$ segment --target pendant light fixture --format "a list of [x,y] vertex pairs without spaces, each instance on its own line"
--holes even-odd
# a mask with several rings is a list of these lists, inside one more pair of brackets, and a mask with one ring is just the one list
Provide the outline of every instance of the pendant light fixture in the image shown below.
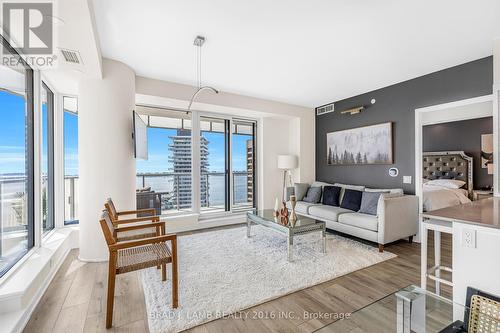
[[220,92],[216,89],[209,86],[202,86],[202,48],[205,42],[205,36],[197,36],[195,39],[193,44],[196,48],[196,52],[197,82],[197,90],[191,98],[189,103],[188,110],[190,110],[194,101],[198,94],[204,90],[209,90],[217,94]]

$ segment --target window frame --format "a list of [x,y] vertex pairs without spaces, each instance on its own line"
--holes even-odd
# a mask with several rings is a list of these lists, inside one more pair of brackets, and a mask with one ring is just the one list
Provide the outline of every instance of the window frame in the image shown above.
[[[56,222],[55,187],[55,124],[54,120],[56,109],[56,96],[53,90],[49,86],[43,78],[40,81],[40,92],[45,89],[47,96],[47,219],[46,223],[51,223],[51,228],[44,229],[43,224],[43,198],[42,191],[40,191],[41,219],[41,232],[44,237],[53,230],[57,228]],[[40,165],[42,167],[43,145],[43,123],[42,100],[40,97],[40,117],[41,121],[40,126]],[[40,190],[42,190],[42,168],[40,167]]]
[[[72,220],[66,220],[66,212],[65,208],[66,204],[65,199],[66,192],[65,181],[66,174],[65,169],[66,165],[65,160],[65,152],[66,144],[64,135],[66,123],[65,122],[65,116],[66,112],[76,116],[78,122],[79,113],[78,96],[65,94],[61,96],[61,136],[60,134],[62,147],[61,150],[62,169],[61,167],[62,179],[61,199],[62,205],[62,227],[78,225],[79,221],[78,217]],[[76,100],[76,112],[69,110],[64,109],[64,102],[65,98],[72,98]]]
[[35,246],[35,174],[35,85],[35,71],[25,61],[21,55],[14,49],[2,35],[0,35],[0,46],[14,57],[16,57],[25,69],[26,109],[26,148],[25,152],[26,156],[26,165],[25,169],[26,175],[26,191],[27,225],[27,249],[17,256],[15,261],[11,262],[4,270],[0,271],[0,279],[11,273],[16,265],[20,263]]

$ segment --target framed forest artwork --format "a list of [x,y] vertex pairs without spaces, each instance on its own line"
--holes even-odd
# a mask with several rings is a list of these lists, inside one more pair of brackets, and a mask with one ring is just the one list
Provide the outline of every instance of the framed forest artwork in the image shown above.
[[373,125],[327,133],[327,165],[349,165],[384,164],[393,164],[392,122]]

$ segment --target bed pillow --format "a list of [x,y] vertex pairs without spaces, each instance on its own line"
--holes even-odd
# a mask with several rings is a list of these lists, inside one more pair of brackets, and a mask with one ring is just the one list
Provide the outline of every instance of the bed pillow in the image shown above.
[[339,207],[339,201],[341,189],[341,187],[335,186],[324,186],[323,188],[323,192],[322,203],[325,205],[335,206]]
[[372,215],[377,215],[377,211],[379,199],[382,194],[388,192],[366,192],[366,191],[362,193],[362,198],[360,208],[358,212],[361,213]]
[[309,188],[306,195],[303,199],[303,201],[311,203],[319,203],[322,193],[322,188],[320,187],[309,187]]
[[351,210],[356,212],[359,211],[361,204],[362,196],[363,192],[361,191],[350,189],[346,189],[345,188],[344,193],[340,207],[343,208]]
[[435,179],[427,182],[426,185],[440,186],[443,187],[449,188],[456,189],[460,188],[466,184],[466,182],[460,180],[448,179]]

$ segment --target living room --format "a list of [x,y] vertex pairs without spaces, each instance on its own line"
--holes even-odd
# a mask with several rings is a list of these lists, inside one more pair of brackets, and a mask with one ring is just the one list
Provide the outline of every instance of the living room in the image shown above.
[[498,158],[499,146],[500,37],[499,4],[492,0],[476,3],[463,1],[423,2],[333,3],[326,1],[303,2],[151,1],[50,0],[33,3],[2,0],[0,90],[0,198],[0,321],[5,332],[183,332],[500,332],[500,289],[496,259],[500,239]]

